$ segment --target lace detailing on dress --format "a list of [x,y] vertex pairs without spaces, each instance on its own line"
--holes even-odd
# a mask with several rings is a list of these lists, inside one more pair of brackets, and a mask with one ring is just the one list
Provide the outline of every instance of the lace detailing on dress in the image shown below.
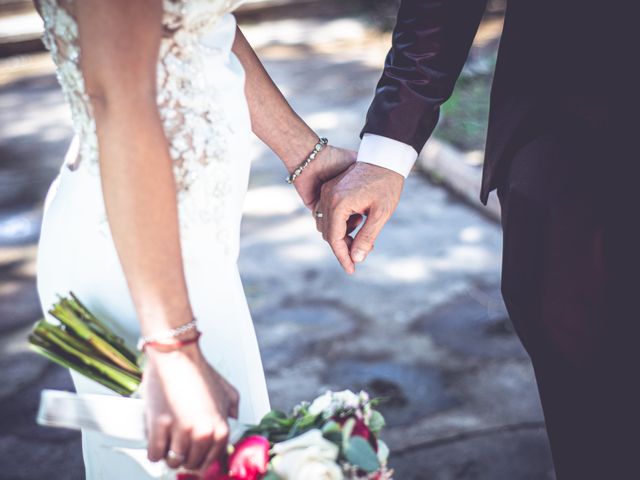
[[[221,17],[240,2],[236,0],[215,1],[207,0],[165,0],[163,25],[165,34],[161,45],[157,72],[158,80],[158,104],[166,135],[170,145],[170,154],[174,162],[174,171],[179,193],[180,220],[185,226],[212,222],[223,214],[225,202],[232,188],[228,162],[233,161],[227,153],[227,142],[232,130],[226,113],[222,110],[219,96],[226,93],[217,89],[211,81],[211,75],[215,75],[221,58],[229,54],[209,46],[203,41],[203,37]],[[218,222],[215,241],[224,243],[227,233],[222,226],[227,222]]]
[[[230,46],[225,50],[209,46],[204,39],[221,17],[240,4],[243,0],[164,0],[163,37],[160,47],[157,75],[158,107],[170,149],[179,196],[180,221],[182,227],[211,222],[222,215],[225,197],[229,193],[231,180],[228,165],[232,160],[227,153],[227,144],[232,128],[219,100],[226,93],[215,87],[216,70],[224,67],[229,60]],[[80,153],[73,166],[87,165],[92,172],[98,172],[98,146],[94,121],[80,68],[80,52],[77,23],[71,14],[55,0],[41,0],[41,10],[45,24],[45,42],[57,66],[58,77],[72,111],[74,126],[80,138]]]
[[92,165],[97,172],[97,155],[98,147],[95,124],[89,99],[86,93],[84,81],[80,68],[80,51],[78,39],[78,28],[75,19],[64,7],[58,5],[56,0],[41,0],[39,3],[44,23],[44,34],[43,41],[57,67],[56,73],[67,102],[70,108],[75,131],[79,138],[79,149],[77,157],[68,164],[70,169],[76,169],[81,162]]

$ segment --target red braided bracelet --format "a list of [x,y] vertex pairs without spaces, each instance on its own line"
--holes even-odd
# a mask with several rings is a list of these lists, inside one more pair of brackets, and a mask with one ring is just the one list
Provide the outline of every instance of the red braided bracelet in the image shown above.
[[141,349],[143,352],[148,348],[152,348],[157,349],[161,352],[169,352],[177,350],[181,348],[192,344],[197,343],[202,334],[199,330],[194,337],[186,340],[177,340],[172,342],[150,341],[143,343]]

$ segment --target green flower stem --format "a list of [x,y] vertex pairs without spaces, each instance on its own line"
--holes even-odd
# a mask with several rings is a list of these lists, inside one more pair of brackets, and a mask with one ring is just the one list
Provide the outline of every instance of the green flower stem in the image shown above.
[[106,357],[119,367],[124,370],[136,375],[140,370],[137,364],[129,359],[114,347],[107,341],[101,337],[84,323],[82,319],[78,317],[73,310],[65,307],[63,299],[48,312],[61,322],[81,339],[87,342],[97,351]]
[[114,382],[112,382],[103,376],[95,374],[95,372],[90,369],[69,360],[65,357],[54,352],[51,348],[39,345],[34,340],[30,338],[31,343],[30,348],[34,351],[44,356],[50,360],[66,368],[74,370],[86,377],[95,381],[123,396],[129,396],[134,392]]
[[67,301],[68,305],[74,310],[77,315],[85,321],[87,325],[132,362],[137,364],[138,354],[134,350],[128,347],[123,339],[112,332],[110,328],[91,313],[71,291],[70,293],[70,297]]
[[[55,345],[55,349],[50,349],[51,353],[65,352],[64,353],[68,359],[70,357],[80,362],[80,364],[93,369],[104,378],[110,382],[115,383],[130,392],[135,391],[141,382],[141,373],[132,374],[104,360],[100,359],[97,354],[87,353],[85,348],[79,349],[74,347],[73,342],[69,342],[67,332],[59,332],[53,333],[51,328],[41,325],[47,321],[42,321],[36,327],[33,332],[33,336],[43,339],[45,346]],[[88,346],[94,346],[93,342]]]

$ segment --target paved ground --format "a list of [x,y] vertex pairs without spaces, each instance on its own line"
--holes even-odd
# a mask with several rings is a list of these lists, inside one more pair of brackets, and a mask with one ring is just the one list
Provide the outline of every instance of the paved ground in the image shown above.
[[[272,154],[256,141],[254,171],[246,207],[241,268],[261,344],[273,406],[286,409],[297,401],[310,398],[328,388],[364,388],[391,399],[384,409],[389,422],[386,438],[392,449],[398,480],[457,479],[517,480],[554,478],[530,363],[510,328],[499,293],[500,237],[499,227],[416,174],[408,180],[401,206],[381,237],[372,256],[352,279],[343,274],[314,229],[312,220],[282,180],[284,172]],[[34,286],[34,264],[40,202],[60,163],[71,132],[66,111],[47,60],[36,56],[28,60],[10,59],[0,64],[0,333],[0,479],[83,478],[78,434],[39,428],[33,424],[38,392],[44,387],[71,388],[66,372],[27,352],[24,338],[29,325],[39,317]],[[259,48],[269,70],[302,115],[333,143],[357,147],[357,133],[377,78],[387,39],[371,35],[363,22],[347,18],[324,22],[294,19],[249,26],[246,33]]]

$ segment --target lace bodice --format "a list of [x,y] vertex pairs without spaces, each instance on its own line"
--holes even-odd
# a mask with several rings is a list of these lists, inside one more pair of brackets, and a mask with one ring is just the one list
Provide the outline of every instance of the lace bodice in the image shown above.
[[[224,194],[226,173],[222,167],[211,173],[213,165],[221,166],[227,159],[225,154],[227,134],[231,127],[226,120],[224,112],[219,109],[217,99],[225,93],[217,89],[211,76],[216,67],[211,62],[224,62],[229,53],[218,46],[209,46],[205,38],[220,19],[239,5],[244,0],[164,0],[163,33],[157,69],[157,102],[170,149],[179,195],[181,224],[188,224],[211,220],[222,206],[214,200]],[[87,169],[95,175],[99,175],[98,146],[95,122],[80,67],[81,53],[78,38],[78,26],[69,6],[72,0],[40,0],[39,4],[45,27],[44,41],[57,67],[58,79],[70,107],[75,131],[78,137],[78,153],[66,165],[72,170]],[[207,183],[206,191],[193,192],[197,183]],[[199,181],[204,176],[215,177],[206,182]]]

